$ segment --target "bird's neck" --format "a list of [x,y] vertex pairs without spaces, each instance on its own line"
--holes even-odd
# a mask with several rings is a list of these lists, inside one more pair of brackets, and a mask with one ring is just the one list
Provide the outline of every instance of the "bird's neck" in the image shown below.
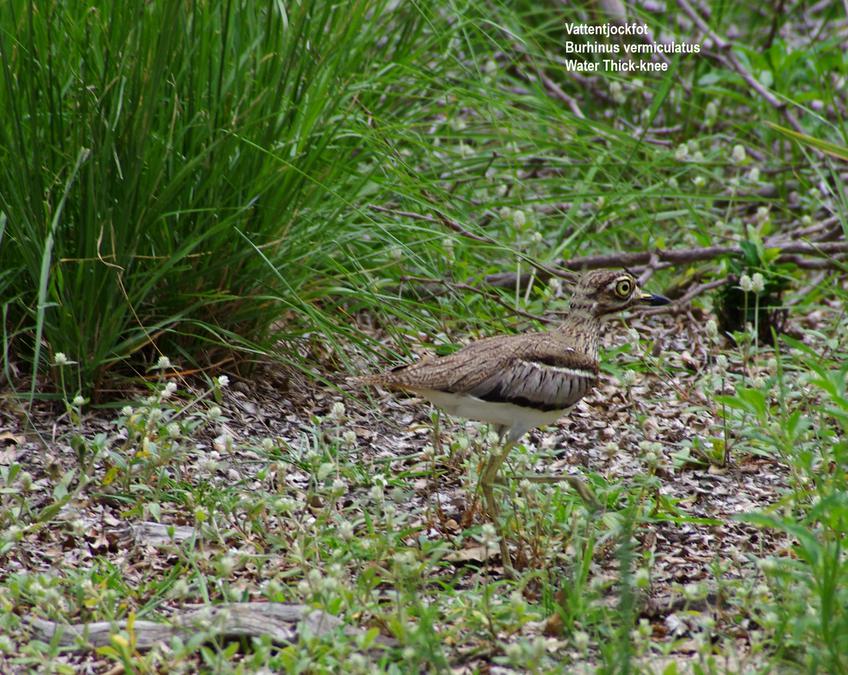
[[572,302],[564,319],[555,331],[565,335],[574,346],[587,356],[597,360],[598,354],[602,320],[591,305]]

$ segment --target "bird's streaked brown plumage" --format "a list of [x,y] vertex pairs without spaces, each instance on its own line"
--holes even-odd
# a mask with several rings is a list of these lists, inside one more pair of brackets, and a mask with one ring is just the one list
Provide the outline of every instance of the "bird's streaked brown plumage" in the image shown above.
[[[577,284],[567,312],[559,326],[551,331],[489,337],[471,343],[452,354],[441,357],[425,357],[415,363],[358,379],[361,383],[408,391],[418,395],[451,414],[496,425],[505,440],[502,452],[491,457],[481,477],[481,483],[490,516],[495,519],[498,512],[491,489],[498,470],[515,441],[531,428],[554,422],[591,390],[598,378],[598,352],[602,321],[609,315],[641,303],[666,304],[668,299],[641,292],[633,276],[623,271],[598,270],[582,274]],[[579,480],[567,478],[587,500],[591,494]],[[501,548],[505,564],[509,564],[508,551],[502,538]]]

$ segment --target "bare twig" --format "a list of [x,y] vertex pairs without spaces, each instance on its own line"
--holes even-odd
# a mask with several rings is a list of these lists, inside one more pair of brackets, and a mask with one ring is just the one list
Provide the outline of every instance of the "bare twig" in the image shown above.
[[638,278],[638,284],[643,287],[654,273],[660,263],[659,259],[655,251],[651,256],[649,262],[641,273]]
[[415,276],[403,276],[400,281],[407,281],[435,285],[439,285],[449,289],[461,290],[475,293],[503,307],[518,316],[543,323],[551,323],[550,319],[524,311],[508,303],[501,298],[475,285],[459,282]]
[[667,305],[651,308],[644,311],[643,314],[648,315],[658,314],[676,311],[696,297],[711,290],[733,283],[737,283],[737,278],[734,274],[727,277],[703,283],[693,287],[683,295],[676,299],[671,303]]
[[563,91],[561,87],[555,82],[540,68],[536,68],[536,73],[546,90],[550,92],[556,98],[566,103],[575,115],[577,117],[585,120],[585,116],[575,99]]
[[[700,248],[661,250],[591,256],[582,257],[564,261],[562,267],[581,270],[614,267],[626,267],[649,264],[653,255],[657,256],[658,261],[676,265],[708,260],[727,255],[739,256],[743,253],[741,248],[736,246],[715,246]],[[790,254],[811,255],[830,255],[848,251],[848,242],[843,241],[812,243],[800,242],[767,242],[767,247],[780,249],[781,256]]]
[[434,224],[442,224],[465,237],[479,242],[495,244],[498,243],[490,238],[473,233],[464,228],[458,223],[440,214],[438,218],[425,214],[395,209],[374,204],[370,204],[369,208],[374,211],[391,214],[397,216],[427,222]]

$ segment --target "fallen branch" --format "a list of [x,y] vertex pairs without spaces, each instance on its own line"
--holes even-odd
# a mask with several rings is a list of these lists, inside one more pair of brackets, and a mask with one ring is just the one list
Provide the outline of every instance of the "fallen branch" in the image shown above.
[[683,295],[673,300],[670,304],[662,306],[646,309],[642,313],[646,315],[652,315],[673,312],[677,311],[681,307],[689,302],[696,297],[711,290],[730,284],[737,283],[738,279],[734,274],[727,277],[700,284],[691,288]]
[[[139,620],[132,622],[130,640],[137,648],[148,649],[177,637],[186,641],[203,631],[209,640],[267,636],[275,643],[291,643],[297,640],[299,630],[304,628],[312,635],[321,636],[336,630],[344,625],[342,620],[325,612],[303,605],[276,603],[249,602],[245,603],[228,603],[203,607],[174,615],[168,623]],[[57,635],[58,645],[83,648],[111,645],[112,636],[129,628],[127,621],[63,624],[34,617],[26,617],[25,621],[29,624],[40,639],[50,643]],[[344,634],[356,637],[365,634],[361,628],[343,627]],[[376,642],[387,645],[394,644],[394,639],[377,636]]]

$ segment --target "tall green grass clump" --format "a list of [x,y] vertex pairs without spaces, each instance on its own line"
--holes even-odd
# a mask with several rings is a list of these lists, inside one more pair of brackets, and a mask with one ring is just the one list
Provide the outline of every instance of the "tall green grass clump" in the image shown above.
[[425,17],[420,9],[393,8],[381,1],[342,3],[314,0],[293,3],[233,1],[222,3],[180,1],[108,3],[89,2],[45,3],[13,0],[0,9],[0,226],[0,283],[7,359],[22,356],[32,364],[32,387],[60,352],[78,365],[78,388],[85,390],[99,383],[109,369],[133,356],[153,362],[159,353],[195,355],[199,344],[228,346],[239,336],[260,341],[283,310],[310,302],[333,277],[336,243],[349,223],[348,206],[369,179],[355,168],[372,156],[366,135],[369,115],[385,114],[401,102],[374,86],[373,76],[389,62],[399,69],[410,59]]

